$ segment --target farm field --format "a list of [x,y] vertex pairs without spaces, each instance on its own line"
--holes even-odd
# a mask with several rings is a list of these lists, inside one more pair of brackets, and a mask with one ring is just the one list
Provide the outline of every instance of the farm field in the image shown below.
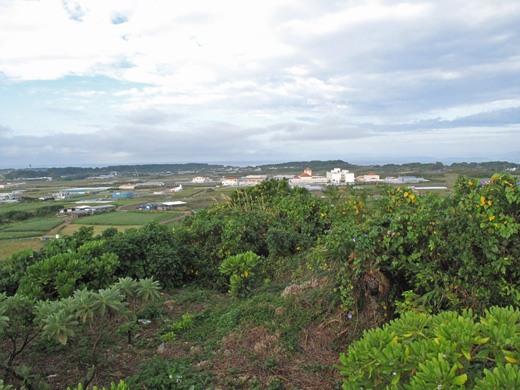
[[72,224],[92,225],[118,226],[123,225],[125,226],[130,225],[143,225],[151,221],[154,221],[159,223],[182,216],[184,212],[160,212],[150,213],[126,211],[128,212],[113,212],[79,218],[72,222]]
[[72,224],[68,224],[58,231],[60,235],[71,235],[75,232],[79,230],[82,226],[91,227],[94,229],[93,234],[98,235],[108,228],[112,227],[116,228],[119,232],[123,232],[127,230],[132,228],[139,229],[143,225],[122,225],[118,226],[106,225],[94,225]]
[[14,222],[9,224],[4,228],[0,228],[0,231],[11,232],[26,232],[33,231],[46,232],[63,223],[63,220],[56,217],[44,217],[42,218],[33,218],[27,221]]
[[61,224],[64,221],[53,216],[54,217],[48,217],[32,218],[29,220],[10,223],[0,227],[0,240],[5,239],[9,239],[29,237],[38,237],[43,235],[57,226]]

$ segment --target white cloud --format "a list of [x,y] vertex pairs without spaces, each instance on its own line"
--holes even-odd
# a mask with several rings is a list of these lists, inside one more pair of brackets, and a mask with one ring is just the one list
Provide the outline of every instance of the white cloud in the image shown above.
[[[118,139],[115,144],[128,149],[107,151],[118,133],[130,128],[145,132],[156,131],[168,144],[180,138],[195,157],[200,149],[200,139],[223,147],[228,144],[237,155],[245,150],[263,156],[286,153],[280,146],[303,153],[341,154],[350,149],[377,155],[388,149],[389,141],[414,142],[414,150],[427,154],[425,145],[438,145],[438,153],[455,148],[479,150],[490,142],[483,134],[470,141],[470,125],[502,138],[503,125],[514,123],[520,103],[520,85],[517,81],[520,68],[520,3],[510,0],[491,3],[483,0],[396,1],[388,0],[317,1],[269,0],[259,2],[194,0],[189,2],[126,0],[0,0],[0,85],[5,98],[0,97],[1,136],[8,134],[17,142],[9,149],[12,156],[22,152],[25,141],[31,154],[33,142],[23,135],[41,135],[34,142],[50,141],[55,134],[62,134],[61,148],[77,153],[74,134],[86,134],[104,137],[110,128],[106,156],[117,152],[120,158],[156,157],[138,143]],[[412,153],[409,149],[396,147],[402,153]],[[442,140],[450,140],[455,146],[444,145]],[[362,144],[369,138],[371,149]]]

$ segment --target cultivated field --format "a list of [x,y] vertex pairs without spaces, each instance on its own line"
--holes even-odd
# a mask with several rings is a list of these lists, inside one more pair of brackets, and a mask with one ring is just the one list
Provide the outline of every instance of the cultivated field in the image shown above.
[[126,225],[122,226],[102,225],[94,225],[72,224],[68,224],[58,231],[60,235],[71,235],[78,230],[83,226],[89,227],[93,227],[94,231],[94,235],[98,235],[108,228],[113,227],[117,229],[118,231],[123,232],[127,230],[132,228],[139,229],[143,225]]
[[185,213],[181,212],[172,212],[168,211],[162,212],[136,212],[126,211],[124,212],[112,212],[86,217],[79,218],[73,221],[72,224],[93,225],[122,226],[120,225],[143,225],[151,221],[162,222],[180,217]]

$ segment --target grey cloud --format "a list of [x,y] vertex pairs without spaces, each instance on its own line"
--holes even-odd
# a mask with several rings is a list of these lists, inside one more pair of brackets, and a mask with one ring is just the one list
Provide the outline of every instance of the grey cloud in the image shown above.
[[505,108],[507,109],[494,110],[456,118],[452,120],[445,120],[440,118],[436,118],[416,121],[411,123],[390,123],[382,125],[366,122],[358,126],[371,130],[375,133],[408,132],[422,131],[429,129],[453,129],[469,127],[491,127],[498,128],[510,125],[515,125],[520,124],[520,107]]
[[443,123],[453,126],[473,126],[477,127],[505,125],[520,124],[520,107],[513,107],[509,108],[484,112],[459,118],[452,121],[440,121]]
[[182,116],[175,113],[171,113],[162,111],[155,108],[151,108],[149,109],[139,110],[131,112],[127,116],[121,117],[123,120],[127,120],[134,124],[145,125],[157,125],[179,120]]
[[0,125],[0,136],[5,135],[11,134],[13,131],[10,127],[6,126]]
[[45,166],[60,165],[94,165],[154,162],[279,161],[340,158],[350,162],[373,160],[383,161],[387,158],[393,161],[409,161],[410,156],[423,156],[416,161],[439,160],[453,156],[463,157],[480,155],[498,159],[518,155],[519,133],[517,127],[467,129],[462,128],[414,131],[407,135],[397,129],[384,133],[362,126],[354,126],[342,123],[341,118],[330,118],[317,124],[282,123],[277,125],[253,128],[245,128],[222,122],[210,122],[190,127],[182,127],[167,129],[155,126],[135,125],[107,128],[91,134],[61,134],[39,137],[18,137],[8,138],[0,144],[0,156],[8,156],[10,161],[25,166],[29,163]]
[[282,123],[267,127],[262,132],[269,135],[272,142],[277,142],[284,141],[292,144],[299,143],[328,141],[335,140],[339,142],[346,140],[370,137],[376,135],[369,129],[346,123],[344,119],[338,118],[329,118],[312,124],[293,122]]
[[520,82],[518,70],[510,67],[520,55],[520,47],[516,44],[520,39],[520,26],[517,22],[519,15],[517,9],[505,18],[478,23],[470,19],[464,21],[460,15],[452,16],[449,12],[453,7],[440,1],[428,17],[394,21],[377,21],[348,25],[335,32],[308,36],[299,36],[286,32],[285,39],[300,51],[292,57],[293,63],[301,65],[310,71],[310,75],[325,81],[333,79],[350,91],[347,97],[354,112],[360,115],[371,114],[398,115],[418,113],[447,107],[451,105],[486,101],[499,95],[508,97],[518,95]]

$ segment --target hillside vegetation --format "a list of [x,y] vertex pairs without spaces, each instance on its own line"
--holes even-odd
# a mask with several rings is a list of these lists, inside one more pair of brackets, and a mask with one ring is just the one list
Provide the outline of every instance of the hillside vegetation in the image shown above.
[[0,366],[6,384],[30,389],[99,386],[127,389],[423,389],[431,388],[468,389],[518,388],[520,352],[520,313],[517,308],[520,296],[520,185],[510,175],[496,174],[487,182],[461,177],[450,196],[419,194],[408,188],[378,187],[369,194],[361,190],[329,188],[321,199],[300,188],[291,189],[286,181],[267,181],[255,187],[234,190],[228,200],[186,217],[175,229],[155,222],[121,232],[112,227],[95,236],[91,227],[82,227],[70,236],[50,241],[42,250],[18,252],[0,267]]

